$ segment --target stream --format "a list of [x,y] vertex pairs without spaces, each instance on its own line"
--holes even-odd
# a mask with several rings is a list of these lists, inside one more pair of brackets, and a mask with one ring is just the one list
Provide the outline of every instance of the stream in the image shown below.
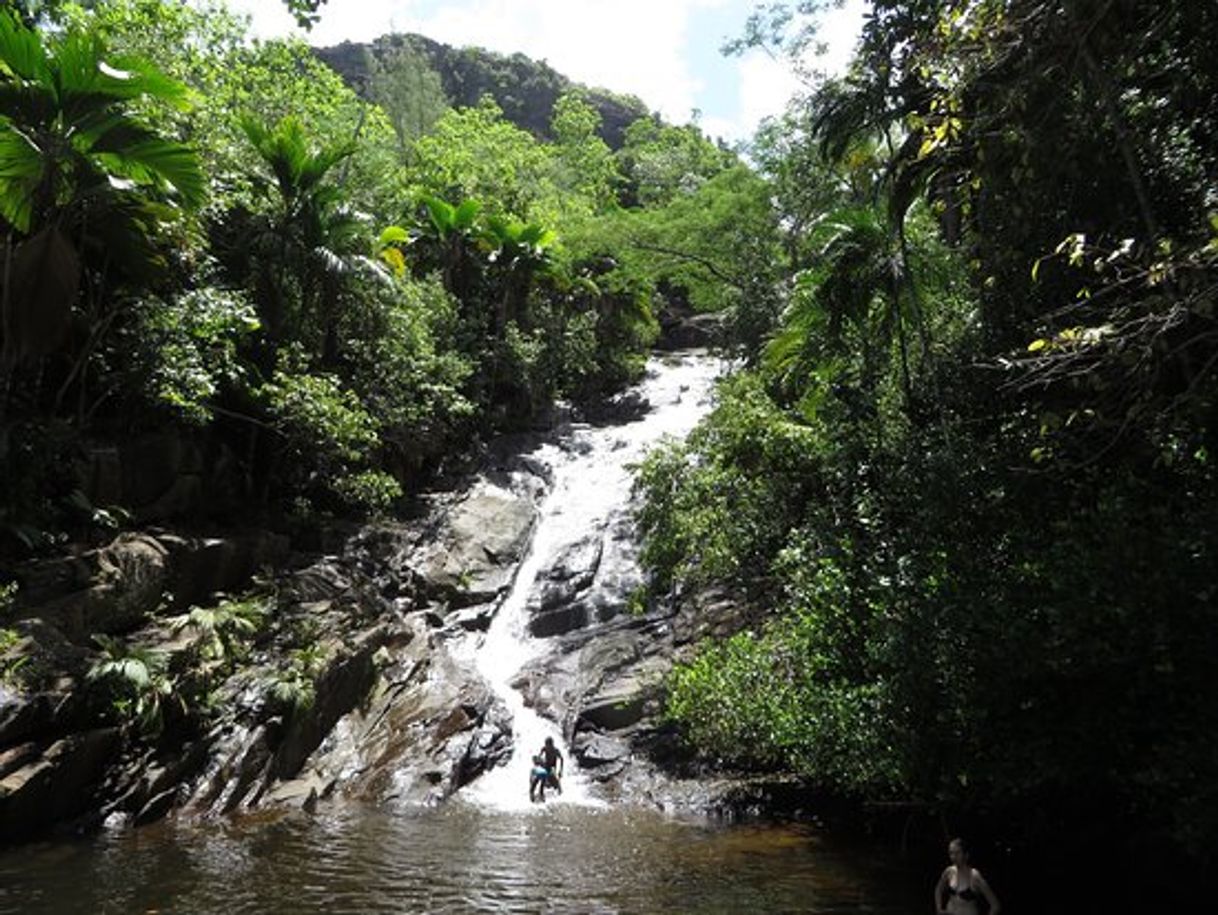
[[561,728],[531,709],[514,683],[523,667],[545,651],[545,641],[528,634],[547,571],[600,530],[595,577],[585,599],[595,620],[620,612],[626,596],[642,582],[634,539],[627,535],[632,466],[664,435],[684,436],[706,412],[719,363],[703,354],[655,357],[638,393],[647,406],[629,420],[605,425],[577,425],[562,442],[543,445],[531,458],[548,467],[552,479],[529,550],[487,633],[472,634],[456,652],[488,681],[513,715],[514,752],[510,761],[479,778],[446,804],[430,807],[339,799],[322,804],[315,813],[268,811],[197,822],[181,819],[79,839],[59,839],[0,851],[0,913],[169,913],[573,912],[585,913],[721,912],[900,913],[916,910],[925,890],[893,856],[804,825],[736,825],[669,815],[640,806],[610,804],[599,797],[564,745],[567,767],[563,795],[531,804],[526,790],[531,757],[548,735],[561,744]]
[[[512,681],[527,662],[544,651],[545,639],[532,638],[527,627],[540,602],[541,572],[556,567],[582,565],[589,551],[596,556],[590,584],[580,603],[598,609],[588,615],[601,619],[621,612],[631,592],[643,584],[634,537],[619,536],[628,529],[634,467],[663,437],[684,438],[706,412],[721,364],[710,356],[684,353],[653,361],[636,394],[644,408],[630,421],[600,426],[577,424],[559,445],[547,443],[529,456],[530,461],[548,468],[553,482],[541,508],[530,548],[485,637],[471,639],[464,651],[513,714],[514,751],[511,760],[477,781],[464,792],[473,801],[498,810],[519,810],[529,805],[528,795],[520,789],[528,780],[532,759],[548,737],[562,748],[562,735],[557,726],[530,709]],[[563,779],[562,803],[587,805],[596,803],[565,749],[567,777]]]

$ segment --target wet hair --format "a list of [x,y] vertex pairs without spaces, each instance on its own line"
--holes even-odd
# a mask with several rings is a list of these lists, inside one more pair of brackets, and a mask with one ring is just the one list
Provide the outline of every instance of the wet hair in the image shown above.
[[949,848],[954,845],[959,848],[960,852],[967,857],[969,852],[967,845],[963,839],[959,837],[954,837],[949,842]]

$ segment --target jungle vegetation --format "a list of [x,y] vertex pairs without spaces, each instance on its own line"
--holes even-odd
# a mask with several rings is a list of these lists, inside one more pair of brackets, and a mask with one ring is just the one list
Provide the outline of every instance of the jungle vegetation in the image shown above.
[[[706,762],[750,771],[793,772],[820,788],[988,837],[991,848],[1042,856],[1056,874],[1099,860],[1107,877],[1083,880],[1076,911],[1092,910],[1136,875],[1155,887],[1152,906],[1170,907],[1169,860],[1196,875],[1212,873],[1218,828],[1218,593],[1218,504],[1214,460],[1218,429],[1218,58],[1210,48],[1218,26],[1215,4],[1121,0],[875,0],[848,73],[817,85],[757,135],[751,156],[776,197],[782,234],[785,298],[776,326],[758,333],[749,369],[722,384],[716,409],[688,441],[653,454],[642,473],[647,557],[658,596],[728,587],[755,609],[734,638],[707,644],[669,680],[668,714]],[[816,33],[802,24],[823,2],[763,9],[740,42],[803,58]]]
[[[111,535],[124,511],[89,498],[86,468],[97,447],[165,428],[210,441],[230,456],[239,492],[226,510],[272,522],[389,513],[493,432],[528,426],[557,398],[594,401],[637,377],[663,307],[721,311],[742,370],[722,383],[715,410],[687,442],[660,449],[641,469],[641,522],[655,601],[726,588],[750,609],[735,637],[705,644],[668,682],[668,716],[704,765],[798,776],[818,789],[981,833],[1014,856],[1040,854],[1062,873],[1083,859],[1125,876],[1212,874],[1218,838],[1218,489],[1215,484],[1218,255],[1218,6],[1178,0],[873,0],[853,63],[843,77],[819,82],[754,138],[744,159],[688,127],[643,114],[610,134],[591,93],[537,74],[538,93],[561,87],[542,116],[492,92],[458,99],[423,43],[386,40],[375,48],[356,90],[302,42],[253,42],[224,6],[145,0],[82,3],[24,1],[0,13],[0,268],[0,555],[17,560]],[[740,42],[802,61],[817,35],[801,25],[824,1],[765,5]],[[514,81],[522,62],[466,67],[462,91]],[[1155,905],[1195,905],[1193,877],[1155,881]],[[289,2],[306,19],[318,2]]]
[[[718,308],[714,228],[697,224],[690,197],[739,202],[777,238],[765,183],[694,127],[672,127],[645,113],[616,152],[603,141],[599,110],[571,83],[542,114],[546,131],[533,133],[510,121],[491,94],[454,107],[428,60],[403,45],[396,56],[381,57],[361,97],[301,41],[253,41],[224,4],[118,0],[103,3],[31,2],[0,12],[0,230],[3,234],[3,326],[0,338],[0,553],[18,559],[109,536],[123,522],[125,506],[104,504],[90,487],[90,454],[149,432],[172,431],[205,445],[231,468],[230,499],[211,499],[212,514],[280,524],[388,512],[499,431],[527,428],[558,398],[592,401],[639,377],[664,302],[694,299],[701,308]],[[713,218],[726,223],[739,218],[726,203]]]

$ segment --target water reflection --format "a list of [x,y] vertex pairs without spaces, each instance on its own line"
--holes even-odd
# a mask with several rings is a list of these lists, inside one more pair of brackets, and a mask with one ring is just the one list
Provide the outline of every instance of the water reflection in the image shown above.
[[814,832],[788,827],[726,828],[671,819],[647,811],[555,807],[538,816],[480,810],[472,805],[454,804],[444,808],[397,813],[387,808],[339,807],[313,818],[297,814],[197,826],[168,823],[85,842],[27,847],[0,853],[0,913],[35,915],[69,913],[350,913],[459,912],[586,913],[723,912],[897,913],[911,911],[909,881],[893,863],[841,851]]

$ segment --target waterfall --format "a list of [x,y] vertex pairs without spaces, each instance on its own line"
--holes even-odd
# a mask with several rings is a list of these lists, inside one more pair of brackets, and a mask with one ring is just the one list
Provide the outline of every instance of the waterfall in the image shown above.
[[[529,809],[528,782],[531,760],[547,737],[552,737],[565,756],[562,798],[547,791],[547,801],[583,804],[595,803],[556,723],[545,719],[526,705],[523,695],[511,684],[526,662],[545,651],[545,641],[529,634],[530,598],[535,596],[540,574],[559,554],[600,532],[602,557],[589,593],[623,610],[630,593],[643,579],[636,562],[637,544],[609,536],[611,522],[630,510],[632,467],[664,436],[685,437],[708,409],[713,384],[722,364],[701,352],[652,357],[644,381],[634,389],[641,407],[634,419],[604,426],[577,425],[560,447],[548,443],[529,456],[551,468],[554,484],[543,502],[530,547],[490,627],[474,653],[474,663],[513,715],[513,753],[509,762],[484,775],[461,793],[469,800],[496,809],[516,810]],[[629,574],[612,574],[625,567]]]

